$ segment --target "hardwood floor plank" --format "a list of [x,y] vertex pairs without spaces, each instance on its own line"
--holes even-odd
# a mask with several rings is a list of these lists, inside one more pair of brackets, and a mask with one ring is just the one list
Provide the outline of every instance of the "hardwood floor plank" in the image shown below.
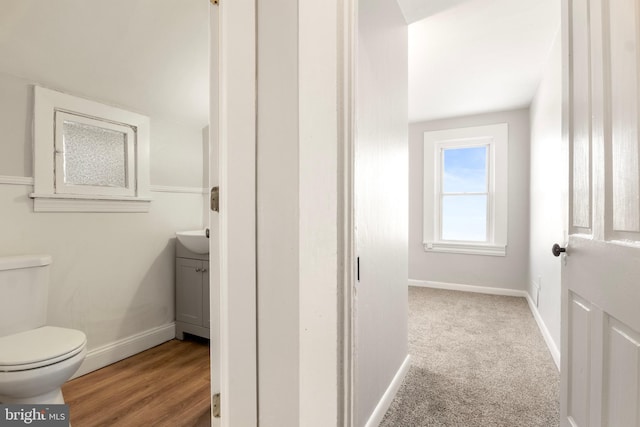
[[181,341],[173,340],[111,365],[68,382],[63,387],[63,393],[66,403],[70,405],[70,417],[72,425],[79,427],[95,427],[102,426],[117,427],[156,426],[179,427],[205,427],[210,425],[210,381],[208,340]]

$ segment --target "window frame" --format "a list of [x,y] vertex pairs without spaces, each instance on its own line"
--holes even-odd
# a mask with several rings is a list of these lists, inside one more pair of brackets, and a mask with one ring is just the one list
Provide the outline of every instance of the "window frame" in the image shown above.
[[[55,188],[57,194],[88,194],[92,195],[99,194],[111,196],[135,196],[136,185],[135,178],[135,169],[136,165],[135,156],[135,130],[129,126],[123,124],[110,122],[80,115],[62,110],[55,110],[55,136],[54,140],[55,150]],[[125,161],[126,187],[113,187],[73,184],[65,182],[65,166],[64,137],[63,130],[65,121],[72,121],[79,124],[92,126],[124,133],[126,136],[126,150]]]
[[[149,150],[150,121],[148,117],[125,110],[34,85],[34,191],[30,196],[34,201],[34,211],[39,212],[148,212],[150,203]],[[133,138],[132,151],[128,153],[126,161],[128,187],[126,191],[115,190],[109,187],[95,186],[65,185],[59,165],[61,155],[56,150],[56,145],[60,143],[62,118],[66,115],[72,115],[75,122],[83,120],[99,122],[101,127],[116,127],[120,130],[129,129]]]
[[[508,127],[506,123],[492,125],[424,132],[424,188],[423,211],[423,249],[428,252],[438,252],[498,256],[506,256],[507,236],[507,176],[508,168],[507,161]],[[443,162],[444,150],[448,149],[477,147],[487,145],[487,241],[443,240],[442,235],[442,211],[443,199],[446,194],[443,190]]]
[[[494,182],[494,165],[493,154],[495,151],[495,143],[493,139],[484,137],[470,140],[458,140],[444,141],[435,143],[435,173],[434,177],[435,181],[434,209],[436,221],[435,226],[435,241],[441,242],[476,243],[481,244],[490,242],[494,227],[492,218],[494,209],[493,202],[495,189]],[[448,240],[443,238],[443,201],[446,196],[464,196],[466,195],[472,196],[477,195],[486,195],[487,199],[486,214],[486,238],[484,241],[462,240]],[[486,192],[480,192],[445,193],[443,176],[444,170],[444,151],[450,149],[476,148],[475,147],[487,147],[486,164]]]

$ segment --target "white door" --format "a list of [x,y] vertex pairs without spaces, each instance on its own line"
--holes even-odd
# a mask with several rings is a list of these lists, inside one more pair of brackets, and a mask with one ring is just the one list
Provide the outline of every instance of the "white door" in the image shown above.
[[210,228],[214,238],[210,241],[211,373],[211,396],[220,393],[220,418],[213,418],[212,427],[257,426],[257,396],[256,265],[256,208],[255,165],[256,143],[256,86],[255,71],[256,67],[255,0],[240,0],[212,2],[211,10],[210,139],[212,150],[210,186],[220,185],[219,212],[210,212]]
[[563,121],[569,150],[568,244],[563,261],[562,287],[561,426],[640,426],[640,146],[638,140],[639,118],[640,4],[639,0],[563,0],[564,91],[565,109]]
[[[209,263],[209,294],[210,314],[209,318],[210,336],[210,364],[211,396],[216,396],[221,392],[221,355],[220,346],[221,340],[220,331],[220,239],[221,234],[219,216],[218,212],[211,211],[210,203],[205,202],[209,217],[210,240]],[[219,8],[211,3],[210,10],[210,88],[209,137],[209,189],[220,185],[218,164],[219,158],[219,29]],[[212,427],[221,427],[221,421],[214,406],[220,404],[212,397],[212,406],[211,411]]]

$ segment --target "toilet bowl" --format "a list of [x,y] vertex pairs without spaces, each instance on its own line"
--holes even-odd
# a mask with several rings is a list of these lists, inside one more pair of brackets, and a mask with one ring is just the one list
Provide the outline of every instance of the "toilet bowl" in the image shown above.
[[82,363],[86,355],[86,337],[84,333],[76,330],[47,326],[7,336],[0,337],[0,403],[60,404],[64,403],[60,387],[75,373]]
[[64,404],[61,387],[78,370],[86,355],[86,336],[82,331],[46,325],[48,294],[50,255],[27,255],[26,256],[0,257],[0,404]]

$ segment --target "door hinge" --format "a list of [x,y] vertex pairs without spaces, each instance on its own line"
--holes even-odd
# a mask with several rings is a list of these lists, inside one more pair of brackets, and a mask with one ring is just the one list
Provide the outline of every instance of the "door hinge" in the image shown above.
[[217,394],[212,395],[211,401],[211,405],[212,415],[215,418],[220,418],[220,393],[215,393]]
[[217,187],[212,187],[210,195],[210,200],[211,210],[215,212],[219,212],[219,187],[215,186]]
[[217,0],[210,0],[211,4],[216,5],[218,5],[219,1]]

